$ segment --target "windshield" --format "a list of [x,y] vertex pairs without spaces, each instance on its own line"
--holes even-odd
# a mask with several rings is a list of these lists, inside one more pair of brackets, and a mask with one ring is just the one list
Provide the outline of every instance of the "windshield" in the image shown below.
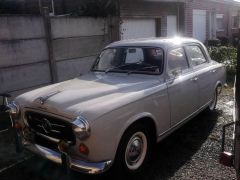
[[102,52],[95,63],[92,70],[94,71],[111,72],[118,72],[137,73],[156,74],[160,74],[162,73],[163,65],[163,50],[159,48],[153,48],[145,47],[147,48],[137,47],[123,47],[119,48],[109,48],[102,51]]

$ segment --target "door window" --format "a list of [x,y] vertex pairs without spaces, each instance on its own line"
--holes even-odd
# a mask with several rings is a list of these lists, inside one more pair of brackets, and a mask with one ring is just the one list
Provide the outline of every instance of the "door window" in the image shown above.
[[177,74],[178,74],[189,68],[189,67],[184,51],[184,49],[180,47],[178,48],[173,49],[168,52],[168,69],[167,69],[169,76],[175,76],[177,72]]
[[206,63],[207,61],[202,51],[199,46],[193,45],[189,46],[187,46],[186,49],[186,51],[189,57],[189,60],[193,66],[197,66],[201,64]]

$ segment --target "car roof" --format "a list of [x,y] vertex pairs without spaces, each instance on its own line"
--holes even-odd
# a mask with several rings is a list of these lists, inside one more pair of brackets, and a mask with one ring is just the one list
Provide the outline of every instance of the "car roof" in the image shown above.
[[197,40],[192,38],[177,37],[174,37],[170,38],[147,38],[133,39],[123,40],[112,43],[105,48],[109,48],[118,47],[135,46],[137,47],[140,46],[159,47],[163,49],[166,49],[173,46],[188,43],[200,43],[201,45],[201,42]]

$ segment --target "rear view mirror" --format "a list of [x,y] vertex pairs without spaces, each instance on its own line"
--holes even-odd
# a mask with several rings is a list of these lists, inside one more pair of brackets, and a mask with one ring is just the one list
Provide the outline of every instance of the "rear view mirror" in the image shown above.
[[8,98],[11,96],[8,94],[0,94],[0,132],[5,131],[12,127],[12,125],[11,121],[8,111],[7,103],[8,105]]

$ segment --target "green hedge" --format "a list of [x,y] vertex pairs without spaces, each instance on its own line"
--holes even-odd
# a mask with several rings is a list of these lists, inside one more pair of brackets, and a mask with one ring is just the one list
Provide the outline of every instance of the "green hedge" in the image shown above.
[[227,68],[227,71],[228,75],[234,75],[236,71],[237,59],[237,49],[233,47],[229,46],[222,46],[218,47],[208,47],[208,50],[210,55],[212,59],[218,62],[225,64]]

